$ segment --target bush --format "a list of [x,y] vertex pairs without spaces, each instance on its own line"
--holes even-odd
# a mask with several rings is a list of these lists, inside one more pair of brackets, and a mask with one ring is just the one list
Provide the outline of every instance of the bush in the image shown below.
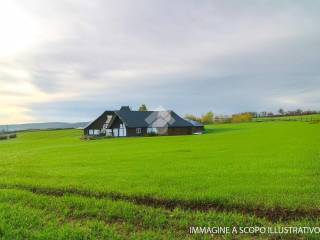
[[17,137],[16,133],[13,133],[9,134],[4,134],[0,135],[0,140],[4,140],[16,138]]
[[159,134],[155,132],[150,132],[146,134],[143,136],[149,137],[158,136]]
[[201,122],[201,118],[199,118],[192,114],[187,114],[185,115],[185,119],[186,119],[194,121]]
[[214,123],[231,123],[231,117],[229,116],[216,116],[214,119]]
[[84,140],[97,140],[101,139],[114,138],[113,136],[103,136],[105,135],[97,136],[90,136],[84,135],[79,139]]
[[189,114],[185,115],[185,117],[186,119],[196,121],[203,124],[212,124],[214,121],[214,116],[213,112],[206,112],[208,113],[204,114],[200,117],[194,116],[196,115]]
[[253,114],[251,113],[239,113],[241,114],[236,114],[232,115],[231,122],[234,123],[248,122],[252,120],[253,116]]
[[10,134],[9,137],[10,139],[15,138],[18,136],[14,133],[12,134]]
[[0,135],[0,140],[7,140],[8,139],[7,135]]

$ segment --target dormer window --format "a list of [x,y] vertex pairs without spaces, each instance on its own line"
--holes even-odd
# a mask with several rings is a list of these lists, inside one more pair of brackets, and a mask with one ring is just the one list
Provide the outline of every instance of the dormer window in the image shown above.
[[107,115],[107,117],[106,124],[107,124],[111,121],[112,117],[112,115]]

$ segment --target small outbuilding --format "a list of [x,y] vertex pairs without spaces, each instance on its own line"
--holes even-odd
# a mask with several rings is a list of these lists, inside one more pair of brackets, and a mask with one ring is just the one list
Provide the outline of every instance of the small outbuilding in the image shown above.
[[204,125],[196,121],[187,119],[185,120],[187,121],[193,125],[192,130],[193,133],[196,134],[202,134],[204,131]]

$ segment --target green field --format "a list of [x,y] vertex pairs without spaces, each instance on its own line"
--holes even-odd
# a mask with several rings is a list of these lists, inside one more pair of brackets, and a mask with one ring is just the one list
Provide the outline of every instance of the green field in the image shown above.
[[309,115],[304,115],[288,116],[284,116],[268,117],[264,117],[254,118],[253,121],[302,121],[307,122],[312,121],[319,122],[320,120],[320,114],[313,114]]
[[[17,138],[0,142],[0,239],[195,239],[212,238],[210,235],[190,235],[188,231],[190,226],[320,226],[320,125],[304,122],[279,122],[236,123],[206,126],[207,133],[202,135],[161,137],[125,138],[84,141],[80,139],[82,132],[77,130],[46,131],[19,133]],[[214,235],[213,238],[247,239],[271,238],[292,239],[319,239],[319,235],[240,235]]]

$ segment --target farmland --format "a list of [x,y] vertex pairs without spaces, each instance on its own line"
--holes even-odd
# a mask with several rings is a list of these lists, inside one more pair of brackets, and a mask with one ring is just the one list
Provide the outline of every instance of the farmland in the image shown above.
[[310,122],[315,121],[319,122],[320,120],[320,114],[311,114],[309,115],[304,115],[286,116],[287,115],[281,116],[276,116],[262,117],[254,118],[253,121],[301,121]]
[[[7,239],[160,239],[213,238],[209,235],[191,235],[187,233],[190,226],[320,226],[320,193],[319,189],[320,155],[320,123],[274,121],[231,124],[212,125],[206,127],[207,133],[203,135],[183,136],[109,139],[86,141],[80,140],[82,132],[78,130],[44,131],[19,133],[17,138],[0,142],[0,238]],[[291,239],[301,237],[296,235],[281,235],[282,238]],[[251,239],[252,235],[236,235],[235,238],[247,238]],[[215,235],[214,238],[231,238],[231,235]],[[301,236],[317,239],[318,236],[310,234]],[[268,235],[258,235],[254,238],[268,238]]]

